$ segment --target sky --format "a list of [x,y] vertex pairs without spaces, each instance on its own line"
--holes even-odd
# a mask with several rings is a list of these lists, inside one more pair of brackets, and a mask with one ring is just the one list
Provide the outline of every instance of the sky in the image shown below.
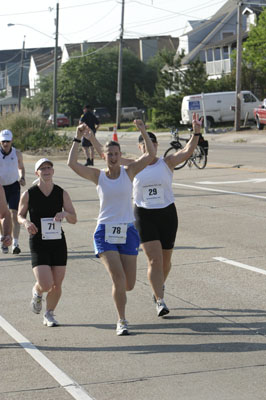
[[[112,41],[119,38],[121,25],[122,0],[28,0],[24,1],[18,0],[6,0],[1,2],[0,19],[0,50],[9,49],[21,49],[25,39],[25,48],[53,47],[55,43],[55,28],[56,4],[59,3],[59,28],[58,43],[62,48],[65,43],[79,43],[85,41],[91,42]],[[188,20],[208,19],[220,8],[225,4],[227,0],[125,0],[124,15],[124,38],[137,38],[145,36],[168,35],[175,37],[182,35]],[[16,25],[8,27],[8,23]]]

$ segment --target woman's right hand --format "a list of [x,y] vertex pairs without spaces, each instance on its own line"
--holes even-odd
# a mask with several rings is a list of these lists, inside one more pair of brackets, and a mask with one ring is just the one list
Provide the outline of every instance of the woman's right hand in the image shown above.
[[24,226],[27,230],[29,234],[33,235],[37,233],[38,232],[38,228],[35,225],[35,224],[30,221],[25,221],[24,224]]

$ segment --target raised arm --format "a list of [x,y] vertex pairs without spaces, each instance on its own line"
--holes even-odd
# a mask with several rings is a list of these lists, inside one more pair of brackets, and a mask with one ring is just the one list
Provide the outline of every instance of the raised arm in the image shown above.
[[144,124],[142,120],[135,120],[134,122],[136,126],[140,131],[143,137],[145,144],[146,152],[138,159],[133,162],[132,162],[126,167],[127,169],[128,175],[133,181],[133,179],[137,173],[138,173],[142,170],[148,165],[152,162],[156,155],[156,150],[153,143],[150,138],[147,132]]
[[81,139],[86,128],[86,124],[82,124],[77,127],[76,131],[76,135],[73,141],[72,147],[71,147],[68,159],[68,163],[67,163],[70,168],[80,176],[93,182],[97,185],[100,172],[100,170],[93,167],[88,167],[81,164],[77,162],[78,154],[78,148],[81,141]]
[[199,138],[200,134],[202,121],[200,120],[199,119],[199,115],[195,113],[193,113],[192,125],[193,129],[193,133],[190,139],[182,150],[178,150],[175,153],[164,158],[164,160],[168,166],[171,170],[174,170],[175,166],[183,162],[189,158],[192,154],[198,143]]

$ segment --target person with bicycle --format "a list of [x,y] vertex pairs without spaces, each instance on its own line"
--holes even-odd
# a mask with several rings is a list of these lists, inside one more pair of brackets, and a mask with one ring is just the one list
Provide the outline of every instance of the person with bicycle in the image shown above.
[[[147,167],[136,175],[133,181],[134,212],[136,220],[136,227],[139,233],[141,242],[141,246],[147,258],[148,264],[147,275],[153,291],[153,298],[156,304],[156,309],[158,317],[168,314],[169,310],[164,301],[164,285],[171,268],[171,259],[178,227],[178,219],[172,187],[173,172],[175,167],[189,158],[192,154],[198,143],[202,122],[199,118],[198,114],[194,113],[192,122],[193,132],[191,138],[183,149],[178,149],[175,153],[165,157],[155,157]],[[141,134],[139,137],[139,149],[143,155],[146,151],[146,147]],[[148,132],[157,153],[158,144],[156,136],[152,132]],[[132,160],[122,158],[122,163],[129,164]]]

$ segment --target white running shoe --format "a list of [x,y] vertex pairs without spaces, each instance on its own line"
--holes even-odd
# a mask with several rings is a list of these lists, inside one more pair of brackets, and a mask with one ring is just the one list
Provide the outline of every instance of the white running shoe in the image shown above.
[[36,292],[33,286],[32,293],[32,299],[30,305],[31,309],[34,313],[39,314],[42,308],[42,296],[39,296]]
[[118,336],[127,335],[129,335],[128,328],[128,322],[125,320],[120,319],[117,323],[117,325],[116,332]]
[[9,250],[8,247],[2,245],[1,248],[2,253],[4,254],[8,254]]
[[158,317],[163,316],[169,313],[169,310],[165,303],[163,299],[158,299],[156,303],[156,305],[157,313]]
[[46,312],[43,317],[43,325],[48,326],[46,327],[51,327],[58,326],[59,324],[57,320],[56,321],[54,317],[54,313],[51,309],[50,311],[46,311]]

